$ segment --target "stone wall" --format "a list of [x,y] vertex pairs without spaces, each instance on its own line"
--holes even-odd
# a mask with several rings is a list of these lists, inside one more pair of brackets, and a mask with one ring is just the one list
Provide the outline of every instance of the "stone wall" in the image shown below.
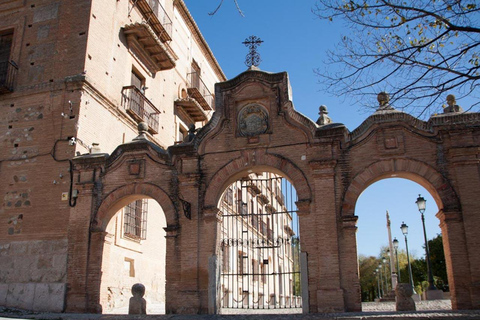
[[64,305],[64,298],[66,291],[66,282],[67,244],[66,240],[40,240],[36,241],[24,241],[0,242],[0,305],[36,311],[50,311],[59,312],[63,311]]

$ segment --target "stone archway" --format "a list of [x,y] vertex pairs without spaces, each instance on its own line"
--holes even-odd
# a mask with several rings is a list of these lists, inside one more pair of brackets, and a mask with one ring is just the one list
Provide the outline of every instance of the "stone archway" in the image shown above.
[[[89,293],[89,309],[98,312],[105,312],[106,309],[107,299],[105,292],[101,292],[101,289],[106,287],[101,284],[103,275],[108,275],[112,270],[104,260],[109,259],[113,255],[110,251],[112,247],[112,243],[122,241],[115,231],[112,233],[106,230],[107,226],[114,215],[121,209],[133,201],[144,198],[148,198],[152,199],[159,204],[162,210],[161,214],[165,214],[166,226],[174,224],[176,220],[177,211],[172,201],[164,190],[160,187],[151,183],[135,183],[121,186],[117,188],[104,197],[92,221],[90,229],[90,240],[87,270],[88,277],[87,284],[87,289]],[[133,264],[134,260],[130,260],[132,270],[139,269],[135,272],[140,274],[145,267],[136,268]],[[133,243],[130,250],[137,250],[138,245]],[[164,262],[165,273],[171,264]],[[132,242],[123,240],[123,246],[127,245]],[[159,252],[164,250],[159,247]],[[153,232],[150,229],[149,235]],[[152,220],[151,216],[148,220]],[[113,292],[110,293],[114,296]]]
[[167,225],[172,225],[176,223],[176,219],[178,215],[176,207],[167,192],[160,187],[151,183],[145,183],[134,183],[121,186],[117,188],[104,197],[94,216],[91,229],[97,231],[104,232],[106,225],[113,215],[116,212],[130,202],[136,196],[140,195],[154,199],[161,205],[165,213]]
[[459,204],[458,199],[454,190],[448,181],[442,175],[429,165],[421,161],[410,159],[394,159],[376,161],[371,163],[357,173],[351,181],[343,197],[342,216],[353,215],[356,202],[361,193],[370,185],[377,181],[394,176],[411,180],[420,184],[432,194],[439,208],[446,208],[459,209]]
[[214,173],[207,185],[204,206],[207,208],[215,207],[226,185],[231,183],[248,171],[268,171],[279,174],[290,180],[295,187],[299,195],[299,203],[305,202],[309,203],[311,200],[311,189],[304,173],[292,162],[286,158],[273,154],[269,154],[263,150],[259,150],[253,153],[243,152],[240,157],[233,159]]
[[[373,162],[358,172],[352,180],[345,192],[341,215],[343,220],[356,220],[355,209],[357,201],[362,192],[372,184],[380,180],[387,179],[392,177],[408,179],[421,185],[432,195],[439,209],[437,216],[440,220],[441,224],[446,227],[441,215],[445,208],[450,208],[445,211],[458,210],[459,206],[458,198],[454,190],[448,181],[438,172],[433,168],[424,162],[410,159],[397,159],[392,159]],[[452,268],[453,264],[448,237],[445,237],[444,244],[446,255],[447,271],[449,275],[449,282],[453,296],[457,296],[458,293],[462,291],[462,285],[456,283],[453,275],[454,271]],[[442,228],[442,234],[448,235],[448,228]],[[457,300],[452,299],[454,307]],[[352,278],[351,281],[357,281],[357,279]],[[360,288],[358,283],[357,288]]]
[[167,222],[167,313],[217,313],[217,284],[216,259],[219,214],[217,204],[222,192],[228,184],[249,170],[266,170],[286,176],[298,191],[302,250],[308,257],[308,312],[330,312],[361,311],[357,264],[355,204],[360,193],[371,183],[395,174],[420,183],[434,196],[440,210],[437,216],[440,220],[452,289],[452,306],[457,309],[480,308],[480,241],[476,235],[480,219],[480,204],[477,200],[480,183],[478,172],[480,153],[480,113],[434,115],[427,123],[395,109],[379,109],[352,132],[340,123],[313,122],[294,110],[287,73],[272,74],[256,70],[248,70],[232,80],[215,85],[216,110],[212,118],[190,142],[172,146],[165,150],[141,137],[120,146],[110,155],[88,155],[74,159],[75,171],[74,188],[79,191],[76,208],[71,210],[69,240],[69,291],[67,311],[93,309],[99,288],[87,286],[87,281],[98,284],[99,268],[87,274],[89,264],[101,250],[98,246],[113,207],[121,207],[130,195],[142,194],[157,200],[165,210]]

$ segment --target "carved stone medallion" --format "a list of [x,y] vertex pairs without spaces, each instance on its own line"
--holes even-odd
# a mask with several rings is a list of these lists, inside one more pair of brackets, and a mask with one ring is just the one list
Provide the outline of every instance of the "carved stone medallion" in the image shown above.
[[246,106],[240,110],[238,117],[238,131],[240,136],[250,137],[255,136],[266,133],[269,129],[268,118],[268,114],[266,110],[261,106],[256,104],[252,104]]

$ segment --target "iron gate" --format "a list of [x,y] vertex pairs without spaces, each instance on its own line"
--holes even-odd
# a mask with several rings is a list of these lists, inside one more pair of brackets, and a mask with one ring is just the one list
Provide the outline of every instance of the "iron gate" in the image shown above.
[[297,211],[295,203],[296,193],[292,185],[286,180],[276,175],[269,173],[258,174],[252,174],[230,185],[226,190],[220,205],[222,213],[221,242],[221,288],[220,292],[221,308],[271,309],[282,308],[302,308],[300,281],[300,247]]

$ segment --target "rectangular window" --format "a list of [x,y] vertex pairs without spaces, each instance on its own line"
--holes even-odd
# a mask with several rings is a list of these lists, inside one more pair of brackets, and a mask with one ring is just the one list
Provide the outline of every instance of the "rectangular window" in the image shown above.
[[257,260],[253,259],[252,260],[252,267],[253,277],[253,281],[258,281],[259,275],[259,264]]
[[224,198],[224,202],[230,206],[234,205],[233,204],[233,190],[230,188],[229,187],[226,191]]
[[266,270],[267,264],[266,266],[263,262],[261,265],[261,281],[262,283],[266,283],[266,276],[267,268]]
[[223,255],[222,260],[223,258],[222,265],[222,270],[224,273],[228,272],[230,268],[229,267],[230,261],[229,252],[229,248],[225,246],[225,247],[221,248],[223,249]]
[[[238,275],[243,275],[247,274],[248,270],[248,258],[243,251],[239,251],[238,254],[238,261],[237,265],[238,269]],[[240,276],[239,278],[240,282],[242,278]]]
[[136,240],[142,240],[146,239],[146,228],[148,205],[148,199],[140,199],[142,200],[137,200],[124,207],[124,236]]
[[131,78],[131,85],[135,86],[136,88],[140,90],[144,90],[145,86],[145,78],[140,75],[135,69],[132,69]]
[[8,31],[0,31],[0,93],[4,93],[13,91],[13,82],[18,68],[14,62],[10,58],[13,40],[13,29]]
[[201,71],[200,67],[194,59],[192,62],[192,79],[191,77],[192,86],[195,88],[200,88],[200,85]]

